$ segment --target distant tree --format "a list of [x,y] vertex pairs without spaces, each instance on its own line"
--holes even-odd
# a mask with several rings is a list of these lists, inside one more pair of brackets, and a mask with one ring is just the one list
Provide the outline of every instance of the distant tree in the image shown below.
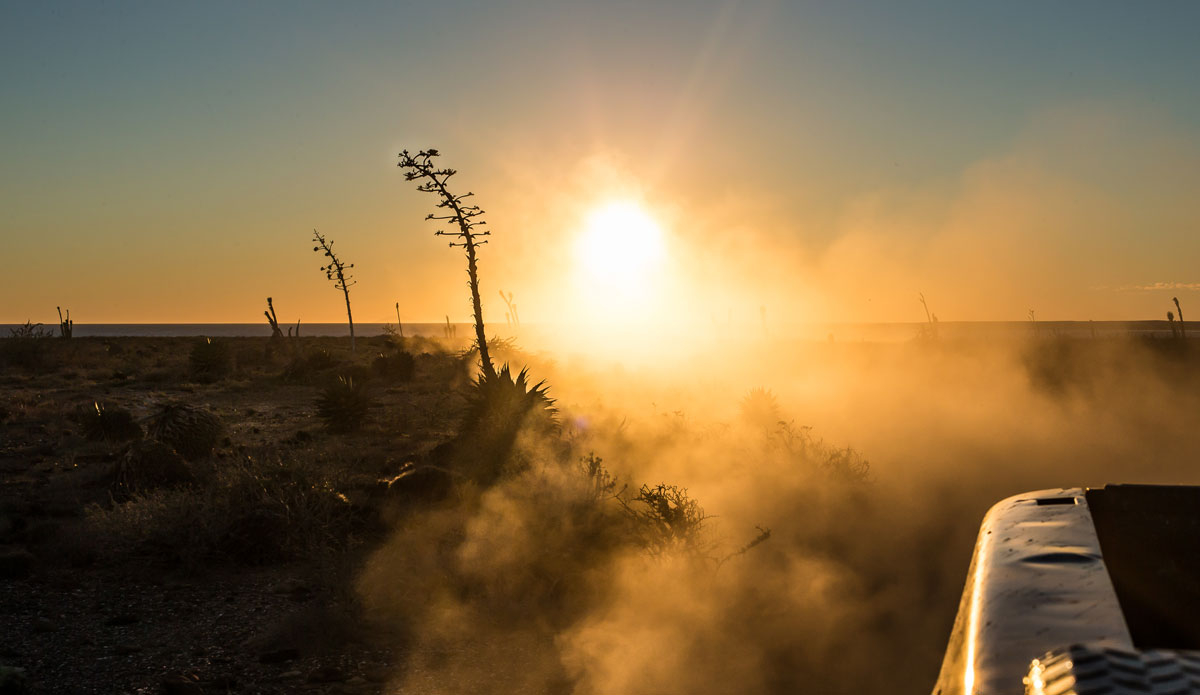
[[1183,314],[1178,298],[1174,296],[1172,299],[1177,309],[1180,327],[1180,334],[1181,338],[1186,338],[1186,331]]
[[405,150],[399,155],[400,159],[398,166],[405,170],[406,181],[418,181],[417,191],[435,194],[439,199],[436,207],[446,214],[428,214],[426,220],[446,221],[458,227],[456,231],[435,231],[437,236],[448,236],[458,241],[449,241],[449,247],[463,247],[467,258],[467,267],[475,325],[476,339],[480,355],[482,372],[487,379],[494,380],[497,375],[489,354],[482,313],[476,253],[476,248],[488,242],[480,237],[490,236],[489,231],[476,231],[477,227],[486,226],[486,222],[478,218],[485,212],[477,206],[464,203],[465,199],[473,196],[473,192],[457,195],[449,191],[446,182],[457,173],[454,169],[445,168],[437,169],[432,160],[440,154],[436,149],[421,150],[414,155]]
[[355,266],[351,264],[346,264],[336,256],[333,250],[333,241],[327,239],[314,229],[314,241],[318,244],[313,248],[313,252],[322,252],[329,260],[328,264],[321,267],[327,278],[335,283],[335,287],[344,293],[348,317],[351,342],[351,353],[355,352],[355,338],[349,293],[349,287],[355,284],[347,271]]

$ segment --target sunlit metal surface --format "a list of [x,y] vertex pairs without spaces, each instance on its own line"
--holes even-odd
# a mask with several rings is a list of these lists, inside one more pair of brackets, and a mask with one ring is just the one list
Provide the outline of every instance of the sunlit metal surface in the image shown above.
[[1027,695],[1200,695],[1200,652],[1161,650],[1132,651],[1088,644],[1056,649],[1033,661],[1025,682]]
[[1056,646],[1083,643],[1132,650],[1132,641],[1104,563],[1082,487],[1040,491],[1011,497],[993,506],[983,521],[958,614],[936,688],[935,695],[994,695],[1020,693],[1032,660]]

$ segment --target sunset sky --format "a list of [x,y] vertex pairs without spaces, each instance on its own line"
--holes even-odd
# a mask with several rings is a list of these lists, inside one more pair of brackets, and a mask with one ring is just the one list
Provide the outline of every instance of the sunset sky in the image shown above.
[[[0,7],[0,230],[7,262],[0,278],[0,322],[56,322],[55,306],[69,307],[78,322],[258,322],[270,294],[283,321],[334,322],[344,319],[343,298],[325,278],[310,241],[314,227],[335,241],[359,282],[350,292],[358,322],[394,322],[396,301],[406,321],[469,321],[463,260],[423,220],[435,201],[406,182],[396,163],[399,151],[438,147],[462,191],[473,190],[494,234],[480,253],[486,316],[504,321],[498,290],[512,291],[525,323],[758,316],[760,305],[779,321],[922,321],[921,292],[942,320],[1022,320],[1032,308],[1040,319],[1163,319],[1174,295],[1200,318],[1200,3],[1021,2],[1017,3],[546,2],[304,3],[4,2]],[[661,250],[618,285],[589,271],[580,243],[597,212],[614,203],[638,208],[661,229]]]

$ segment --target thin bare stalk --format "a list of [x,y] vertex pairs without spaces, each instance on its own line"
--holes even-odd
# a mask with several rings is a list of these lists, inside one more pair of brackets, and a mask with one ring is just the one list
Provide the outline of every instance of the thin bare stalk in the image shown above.
[[439,199],[436,207],[444,211],[441,215],[430,213],[425,220],[446,221],[458,227],[457,231],[436,230],[435,235],[448,236],[458,241],[449,241],[449,247],[463,247],[467,258],[467,268],[476,335],[483,375],[491,380],[497,375],[488,350],[480,296],[476,250],[488,240],[480,238],[491,235],[489,231],[476,231],[476,227],[486,226],[486,222],[478,218],[484,213],[478,206],[467,204],[463,201],[475,194],[471,192],[459,195],[451,193],[445,184],[457,171],[449,168],[437,169],[431,161],[440,154],[436,149],[427,149],[412,155],[406,150],[400,154],[399,166],[405,170],[406,181],[418,181],[417,191],[435,194]]

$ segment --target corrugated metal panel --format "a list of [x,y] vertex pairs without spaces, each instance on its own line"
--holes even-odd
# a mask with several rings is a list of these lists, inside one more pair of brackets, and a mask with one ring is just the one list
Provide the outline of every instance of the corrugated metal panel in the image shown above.
[[1200,695],[1200,652],[1165,650],[1125,650],[1092,644],[1071,646],[1054,650],[1033,661],[1025,682],[1027,695]]

